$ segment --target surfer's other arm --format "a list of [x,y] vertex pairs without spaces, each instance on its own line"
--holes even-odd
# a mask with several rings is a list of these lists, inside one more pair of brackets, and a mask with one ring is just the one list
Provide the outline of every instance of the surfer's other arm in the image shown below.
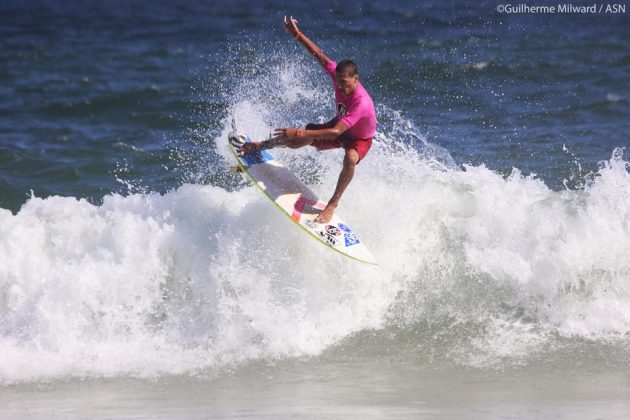
[[285,15],[284,20],[284,25],[285,29],[288,33],[296,38],[299,42],[303,44],[306,48],[317,60],[324,67],[330,60],[323,52],[320,48],[309,39],[301,32],[299,30],[297,26],[297,20],[291,16],[288,20]]

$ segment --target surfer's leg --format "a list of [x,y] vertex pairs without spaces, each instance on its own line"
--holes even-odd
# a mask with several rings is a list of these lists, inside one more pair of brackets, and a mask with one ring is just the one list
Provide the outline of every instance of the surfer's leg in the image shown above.
[[351,181],[355,172],[355,168],[360,158],[359,153],[354,148],[346,149],[342,170],[339,176],[336,188],[332,197],[329,201],[325,209],[315,218],[315,222],[320,223],[326,223],[331,220],[341,198],[345,190]]

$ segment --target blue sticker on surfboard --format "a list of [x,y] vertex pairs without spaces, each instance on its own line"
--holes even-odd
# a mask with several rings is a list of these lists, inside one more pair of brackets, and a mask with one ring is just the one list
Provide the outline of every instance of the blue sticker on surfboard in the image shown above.
[[272,155],[267,151],[252,153],[242,158],[242,159],[246,166],[250,166],[256,164],[258,164],[270,161],[274,159]]

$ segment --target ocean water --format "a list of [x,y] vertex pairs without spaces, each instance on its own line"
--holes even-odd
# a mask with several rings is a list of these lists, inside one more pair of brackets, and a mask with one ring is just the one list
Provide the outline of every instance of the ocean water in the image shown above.
[[[630,404],[630,14],[564,15],[499,14],[492,2],[308,2],[128,2],[107,0],[102,2],[7,1],[0,4],[0,412],[5,417],[203,418],[207,416],[270,418],[628,418]],[[298,16],[300,28],[333,59],[353,58],[377,108],[378,132],[339,208],[381,264],[376,267],[360,265],[329,251],[289,223],[253,186],[231,172],[226,140],[230,118],[255,138],[266,138],[272,128],[327,121],[335,112],[330,83],[315,61],[281,27],[284,14]],[[325,199],[333,192],[341,164],[341,152],[274,150],[274,154]]]

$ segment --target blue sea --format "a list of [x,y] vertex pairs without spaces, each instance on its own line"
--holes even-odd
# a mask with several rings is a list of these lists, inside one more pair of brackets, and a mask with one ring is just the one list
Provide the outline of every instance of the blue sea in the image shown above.
[[[6,0],[0,3],[0,415],[5,418],[554,418],[629,418],[630,410],[630,9],[585,13],[500,12],[507,3],[480,1],[293,2],[279,1],[102,1]],[[328,120],[336,113],[332,86],[319,65],[282,27],[284,15],[296,17],[301,31],[334,60],[353,59],[376,106],[378,125],[373,147],[360,165],[338,209],[380,263],[377,267],[359,264],[327,249],[290,223],[252,184],[228,169],[234,163],[226,144],[231,118],[254,138],[265,139],[275,127],[299,127]],[[272,153],[326,201],[332,194],[342,165],[342,151],[276,149]]]

